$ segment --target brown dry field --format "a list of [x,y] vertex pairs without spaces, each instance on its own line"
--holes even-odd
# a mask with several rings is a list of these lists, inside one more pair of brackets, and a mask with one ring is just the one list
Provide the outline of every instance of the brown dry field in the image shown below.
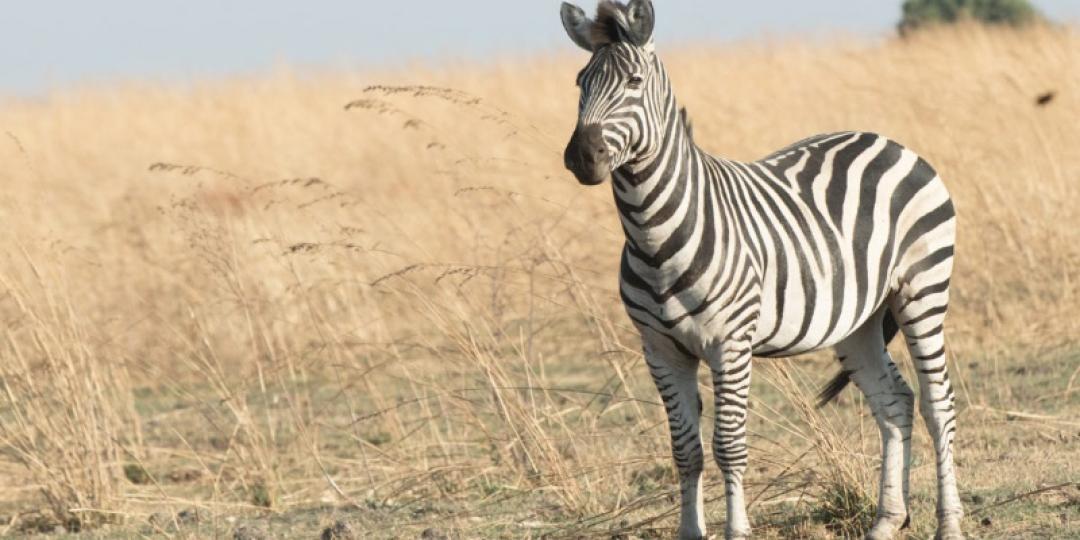
[[[615,292],[621,234],[608,188],[583,189],[561,168],[561,151],[576,118],[574,77],[585,57],[568,52],[565,56],[379,73],[288,73],[178,87],[131,83],[0,102],[0,535],[229,537],[241,529],[283,538],[315,538],[335,520],[366,538],[481,538],[666,538],[673,529],[676,495],[664,415]],[[703,148],[728,157],[751,160],[812,133],[850,129],[883,132],[921,153],[939,170],[957,201],[960,232],[948,336],[959,414],[956,454],[972,538],[1079,538],[1080,526],[1080,36],[1074,28],[991,29],[961,27],[920,33],[908,39],[793,41],[660,48]],[[752,395],[751,466],[747,474],[752,517],[760,538],[844,538],[865,527],[876,488],[877,430],[862,399],[849,389],[837,405],[813,412],[807,398],[837,369],[828,352],[792,360],[759,362]],[[921,422],[914,439],[912,539],[933,533],[933,457]],[[707,517],[714,532],[723,527],[722,483],[710,463]],[[1039,107],[1035,98],[1049,91],[1055,99]]]

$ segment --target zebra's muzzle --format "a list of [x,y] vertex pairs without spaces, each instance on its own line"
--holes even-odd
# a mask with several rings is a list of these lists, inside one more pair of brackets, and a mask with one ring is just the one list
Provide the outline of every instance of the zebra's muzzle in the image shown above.
[[567,169],[571,171],[582,185],[598,185],[611,175],[611,163],[610,154],[602,135],[602,128],[598,125],[578,126],[564,152],[564,163]]

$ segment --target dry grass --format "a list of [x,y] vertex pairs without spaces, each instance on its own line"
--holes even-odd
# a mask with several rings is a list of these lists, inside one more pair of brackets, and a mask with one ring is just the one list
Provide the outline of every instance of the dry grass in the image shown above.
[[[0,236],[0,485],[20,487],[0,491],[0,533],[116,522],[101,530],[220,535],[244,519],[263,519],[285,535],[309,534],[341,515],[364,535],[413,534],[431,526],[463,536],[664,535],[672,523],[674,487],[663,415],[614,290],[621,233],[606,189],[584,190],[561,170],[561,148],[574,122],[576,96],[572,78],[582,59],[575,56],[496,67],[358,75],[293,75],[174,88],[139,85],[65,92],[37,101],[10,101],[0,107],[0,212],[4,226]],[[983,532],[991,536],[1064,535],[1080,521],[1080,495],[1067,480],[1079,477],[1080,385],[1076,346],[1080,304],[1080,35],[1064,29],[995,30],[967,27],[877,43],[772,44],[662,50],[701,143],[723,155],[749,160],[813,132],[863,128],[889,134],[925,155],[944,176],[956,199],[962,225],[950,334],[961,411],[960,464],[971,510],[1002,500]],[[820,415],[809,407],[812,390],[834,367],[822,355],[797,363],[763,362],[755,389],[750,481],[755,521],[765,537],[845,535],[865,525],[866,502],[875,491],[876,431],[858,397]],[[921,430],[916,440],[916,534],[932,531],[932,459]],[[709,521],[722,521],[722,489],[709,488]],[[1034,100],[1050,90],[1056,97],[1044,107]],[[1024,494],[1055,481],[1065,487]],[[1000,511],[1031,502],[1015,515]]]

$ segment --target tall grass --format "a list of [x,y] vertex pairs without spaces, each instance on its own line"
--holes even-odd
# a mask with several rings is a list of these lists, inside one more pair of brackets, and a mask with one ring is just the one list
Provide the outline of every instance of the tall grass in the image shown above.
[[87,322],[69,301],[63,289],[68,288],[67,277],[61,274],[47,275],[40,273],[34,261],[24,257],[34,279],[30,284],[35,290],[23,290],[19,284],[2,279],[8,298],[16,307],[11,314],[2,350],[4,361],[0,368],[0,390],[3,394],[4,417],[0,425],[0,441],[6,457],[21,465],[35,482],[49,512],[68,529],[77,530],[109,519],[108,510],[116,506],[120,495],[117,481],[124,452],[139,447],[137,437],[129,437],[137,423],[132,406],[131,386],[125,366],[110,364]]
[[[561,170],[561,147],[574,122],[576,98],[572,77],[584,58],[558,57],[495,67],[367,74],[279,75],[178,89],[134,84],[57,93],[41,100],[10,100],[0,108],[1,143],[0,317],[4,320],[0,375],[0,483],[34,487],[0,500],[21,515],[38,508],[70,527],[189,506],[241,513],[330,504],[361,513],[367,532],[438,520],[463,531],[492,527],[538,534],[662,527],[671,514],[674,487],[663,410],[641,365],[636,338],[620,309],[615,284],[621,233],[606,189],[584,190]],[[961,383],[969,356],[1061,345],[1077,336],[1080,205],[1080,40],[1072,30],[960,27],[875,43],[779,43],[661,49],[702,144],[727,157],[751,159],[811,133],[842,129],[870,129],[894,136],[934,163],[955,196],[961,223],[950,337]],[[794,500],[826,507],[837,485],[856,529],[872,488],[876,433],[863,419],[821,417],[807,408],[806,389],[816,378],[776,367],[755,407],[752,494],[759,508]],[[1008,396],[968,394],[961,385],[961,404],[995,402]],[[1034,99],[1050,90],[1057,97],[1044,107]],[[135,464],[147,477],[122,473]]]

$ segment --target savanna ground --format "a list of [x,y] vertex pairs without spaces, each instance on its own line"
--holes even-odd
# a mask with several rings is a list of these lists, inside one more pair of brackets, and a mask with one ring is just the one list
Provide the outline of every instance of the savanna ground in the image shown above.
[[[584,59],[570,55],[503,65],[359,74],[289,74],[176,88],[148,85],[62,91],[42,99],[7,100],[0,107],[0,319],[0,534],[164,535],[314,538],[338,520],[359,538],[667,537],[674,527],[676,490],[664,415],[617,297],[616,272],[621,235],[608,188],[583,189],[561,168],[561,150],[576,116],[574,75]],[[730,157],[750,160],[814,132],[858,128],[886,133],[927,156],[950,185],[961,217],[949,334],[960,426],[956,450],[970,536],[988,538],[1080,538],[1080,77],[1080,35],[1069,29],[992,30],[962,27],[873,42],[774,43],[661,49],[704,148]],[[813,393],[837,368],[827,353],[789,361],[760,361],[753,377],[749,488],[752,517],[760,538],[845,538],[867,525],[876,495],[877,429],[856,391],[818,413],[809,407]],[[926,538],[934,529],[932,452],[920,419],[914,441],[912,538]],[[713,530],[723,530],[723,489],[710,462],[707,517]],[[904,350],[893,350],[910,377]]]

